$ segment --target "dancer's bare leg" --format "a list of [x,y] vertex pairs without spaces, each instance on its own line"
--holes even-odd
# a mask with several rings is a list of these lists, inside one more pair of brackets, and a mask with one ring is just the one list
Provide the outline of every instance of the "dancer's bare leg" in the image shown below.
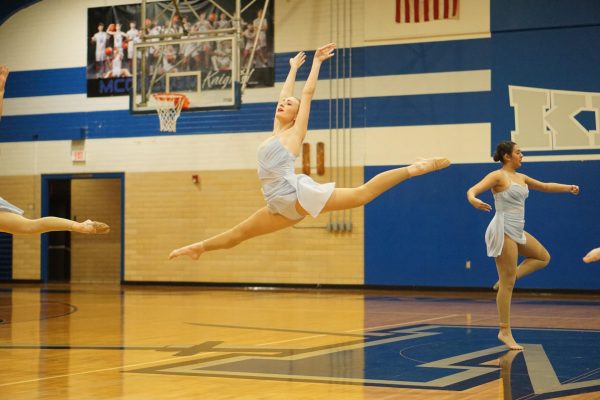
[[353,208],[365,205],[386,191],[411,177],[422,175],[431,172],[448,167],[450,165],[450,161],[444,158],[432,158],[418,161],[410,166],[390,170],[380,173],[367,182],[360,186],[355,188],[339,188],[335,189],[322,211],[323,212],[347,209]]
[[583,259],[584,262],[589,263],[593,262],[598,261],[600,260],[600,247],[599,247],[590,251]]
[[[357,207],[366,204],[387,190],[412,176],[416,176],[449,166],[450,162],[443,158],[434,158],[421,160],[409,166],[388,171],[379,174],[366,183],[357,188],[341,188],[335,189],[332,195],[324,207],[323,212]],[[235,227],[214,237],[172,251],[169,256],[169,260],[185,254],[195,260],[206,251],[231,248],[248,239],[280,230],[295,225],[299,220],[294,221],[277,214],[273,214],[265,207]],[[297,202],[296,209],[302,215],[308,215]]]
[[0,117],[2,116],[3,106],[3,101],[5,88],[5,84],[8,77],[9,72],[7,67],[5,65],[1,65],[0,68]]
[[513,290],[516,279],[516,264],[518,256],[518,251],[517,244],[505,234],[502,252],[496,259],[496,264],[499,277],[499,288],[496,299],[499,317],[499,328],[498,339],[502,341],[510,350],[521,350],[524,348],[517,344],[512,335],[510,324],[510,312]]
[[551,258],[549,253],[541,243],[534,237],[525,231],[526,243],[524,244],[518,244],[518,250],[519,254],[526,257],[524,261],[519,266],[517,270],[517,280],[521,278],[545,267],[549,264]]
[[184,255],[188,256],[195,260],[199,258],[202,253],[215,250],[232,248],[244,241],[260,235],[271,233],[294,225],[302,220],[291,220],[279,214],[272,214],[265,206],[245,220],[231,229],[213,237],[172,251],[169,256],[169,260]]
[[[525,232],[526,242],[525,244],[517,244],[519,254],[526,257],[524,261],[518,266],[516,279],[518,280],[534,272],[547,266],[550,261],[550,254],[538,240],[527,232]],[[494,285],[494,290],[497,290],[499,282]]]
[[89,220],[82,223],[57,217],[45,217],[38,219],[28,219],[20,215],[8,212],[0,212],[0,231],[12,234],[38,234],[55,231],[69,231],[87,234],[95,233],[100,234],[108,233],[110,230],[109,226],[103,223]]

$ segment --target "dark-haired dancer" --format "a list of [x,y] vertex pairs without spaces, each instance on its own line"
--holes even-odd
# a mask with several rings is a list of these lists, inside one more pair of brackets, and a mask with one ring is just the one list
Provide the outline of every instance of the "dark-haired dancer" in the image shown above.
[[[486,231],[485,237],[488,256],[495,257],[499,280],[499,287],[496,299],[499,316],[499,330],[498,338],[512,350],[522,350],[522,346],[518,345],[512,335],[510,325],[510,306],[515,281],[546,266],[550,260],[550,254],[536,239],[524,230],[524,205],[530,189],[546,192],[563,192],[578,195],[579,186],[541,182],[515,171],[522,166],[523,154],[515,142],[505,141],[498,144],[493,160],[502,162],[502,168],[490,173],[467,192],[468,201],[477,209],[489,212],[493,207],[475,197],[481,193],[491,189],[494,196],[496,212]],[[517,268],[518,255],[527,257]]]
[[[54,231],[70,231],[89,234],[94,233],[108,233],[110,229],[109,226],[103,223],[89,220],[82,223],[55,217],[47,217],[31,220],[22,216],[23,211],[0,197],[0,232],[4,232],[12,234],[36,234]],[[1,118],[5,86],[9,72],[7,66],[3,65],[0,68],[0,116]]]
[[308,176],[294,173],[294,162],[300,151],[307,132],[311,101],[313,97],[321,64],[333,56],[336,45],[331,43],[316,50],[311,70],[299,100],[292,96],[297,69],[305,62],[305,55],[302,51],[289,60],[290,70],[281,92],[275,113],[273,133],[258,149],[259,176],[267,205],[233,228],[211,238],[172,251],[169,259],[185,255],[197,260],[203,252],[231,248],[248,239],[280,230],[295,225],[308,215],[315,217],[324,212],[349,209],[365,205],[389,189],[407,179],[447,167],[451,162],[444,158],[435,158],[419,161],[409,166],[383,172],[361,186],[354,188],[335,188],[335,183],[318,184]]

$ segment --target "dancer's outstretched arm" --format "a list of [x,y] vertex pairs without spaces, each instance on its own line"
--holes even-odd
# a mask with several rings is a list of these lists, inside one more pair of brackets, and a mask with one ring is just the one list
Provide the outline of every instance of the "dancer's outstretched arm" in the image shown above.
[[[288,74],[285,82],[279,96],[278,102],[278,106],[285,99],[289,97],[293,96],[296,76],[298,69],[302,66],[305,61],[306,57],[305,53],[301,51],[294,57],[289,59],[290,66],[290,70]],[[277,118],[274,118],[274,131],[277,131],[280,123]]]
[[314,56],[312,67],[307,80],[303,89],[299,108],[294,127],[294,134],[301,144],[302,143],[306,134],[309,118],[311,102],[314,95],[321,65],[325,61],[334,56],[334,51],[336,48],[336,43],[330,43],[317,49]]
[[300,67],[304,64],[306,57],[305,52],[301,51],[294,57],[289,59],[290,70],[287,76],[286,80],[280,93],[279,100],[281,100],[288,97],[293,96],[296,77],[297,72]]
[[6,65],[2,65],[1,67],[0,65],[0,117],[1,119],[3,108],[3,101],[5,90],[5,86],[9,71]]
[[538,191],[556,193],[562,192],[566,192],[570,193],[574,195],[578,195],[580,190],[577,185],[568,185],[556,183],[548,183],[542,182],[527,176],[528,175],[521,174],[524,178],[525,182],[528,186],[530,188]]

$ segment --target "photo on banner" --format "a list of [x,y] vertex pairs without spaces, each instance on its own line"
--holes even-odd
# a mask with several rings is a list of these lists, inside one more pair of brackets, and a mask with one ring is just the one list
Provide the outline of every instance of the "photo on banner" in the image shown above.
[[[88,8],[88,48],[86,65],[87,97],[96,97],[128,95],[132,89],[132,75],[133,59],[136,55],[133,47],[141,41],[142,30],[145,35],[158,35],[172,32],[182,34],[181,38],[221,36],[221,33],[210,33],[214,30],[232,28],[232,20],[208,0],[195,0],[179,6],[179,16],[173,17],[172,2],[168,1],[157,2],[146,4],[146,20],[141,22],[141,4],[136,4]],[[264,17],[263,25],[258,29],[264,2],[254,2],[242,14],[240,50],[240,60],[242,69],[249,59],[254,42],[258,36],[256,51],[253,58],[248,87],[266,87],[274,85],[273,6],[271,1]],[[170,64],[176,64],[182,72],[192,69],[202,71],[203,76],[210,77],[202,82],[202,90],[212,90],[211,85],[222,82],[218,75],[231,76],[231,66],[226,61],[233,58],[222,56],[216,42],[209,42],[208,46],[197,49],[191,58],[182,48],[168,60]],[[219,5],[233,16],[235,8],[235,0],[220,0]],[[168,68],[160,64],[159,68]]]

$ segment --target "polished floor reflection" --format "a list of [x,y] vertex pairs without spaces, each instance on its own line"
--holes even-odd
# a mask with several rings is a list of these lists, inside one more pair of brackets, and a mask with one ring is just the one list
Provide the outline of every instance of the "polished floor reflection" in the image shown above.
[[600,297],[516,296],[513,305],[514,336],[526,347],[524,352],[507,352],[496,339],[496,313],[493,293],[465,294],[452,293],[285,290],[235,290],[173,287],[155,287],[84,285],[50,286],[0,285],[0,391],[1,399],[373,399],[600,399]]

